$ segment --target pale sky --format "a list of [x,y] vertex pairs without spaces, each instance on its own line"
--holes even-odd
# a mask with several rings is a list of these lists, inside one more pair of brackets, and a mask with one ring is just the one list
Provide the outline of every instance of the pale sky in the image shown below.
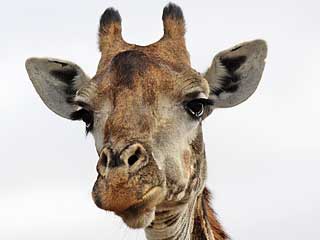
[[[320,132],[320,80],[319,76],[320,64],[320,18],[318,1],[265,1],[243,0],[239,1],[174,1],[183,8],[187,26],[186,39],[193,67],[202,72],[208,67],[215,54],[240,42],[260,38],[268,42],[269,50],[264,74],[256,93],[246,102],[234,108],[217,110],[203,123],[208,163],[208,176],[207,185],[214,195],[213,206],[226,230],[234,240],[307,239],[318,239],[320,234],[320,192],[319,188],[320,150],[319,136]],[[0,121],[2,137],[0,141],[0,239],[7,240],[23,239],[42,240],[74,239],[78,240],[129,239],[144,239],[144,232],[128,229],[120,218],[99,209],[94,205],[90,194],[96,175],[95,166],[98,159],[91,136],[85,137],[84,124],[63,119],[51,112],[42,102],[34,90],[25,70],[24,63],[26,58],[47,56],[71,60],[80,65],[90,76],[94,75],[99,58],[97,43],[97,29],[100,16],[106,8],[112,6],[118,9],[122,17],[124,38],[129,42],[144,45],[160,39],[162,32],[161,11],[168,1],[45,1],[35,0],[21,1],[11,0],[3,3],[0,18],[0,64],[2,73],[0,101],[1,116]]]

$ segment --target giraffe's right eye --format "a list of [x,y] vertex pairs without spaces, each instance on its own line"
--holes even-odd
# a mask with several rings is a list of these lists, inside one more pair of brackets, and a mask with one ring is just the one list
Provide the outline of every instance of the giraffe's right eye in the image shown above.
[[198,118],[202,117],[202,116],[204,112],[204,104],[202,102],[195,100],[193,100],[188,103],[186,107],[188,111],[193,117]]
[[212,106],[214,104],[212,100],[203,98],[198,98],[200,99],[194,99],[190,101],[185,104],[185,108],[190,115],[195,119],[201,119],[206,111],[208,106]]
[[74,120],[81,120],[85,122],[86,126],[86,131],[87,133],[91,131],[93,129],[93,125],[94,121],[93,112],[83,108],[79,110],[73,113],[72,112],[71,119]]

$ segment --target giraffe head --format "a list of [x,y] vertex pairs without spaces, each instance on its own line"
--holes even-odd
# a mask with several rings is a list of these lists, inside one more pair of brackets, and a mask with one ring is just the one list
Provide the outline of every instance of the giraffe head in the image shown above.
[[163,15],[164,35],[159,41],[147,46],[139,46],[124,42],[121,33],[121,19],[119,13],[110,7],[101,15],[99,31],[99,47],[101,56],[96,75],[90,79],[76,64],[66,61],[49,58],[31,58],[26,61],[26,67],[32,83],[43,101],[52,111],[65,118],[85,121],[86,130],[94,136],[96,149],[99,156],[97,167],[98,176],[93,188],[92,195],[97,206],[105,210],[116,212],[130,227],[137,228],[148,226],[154,218],[156,211],[161,211],[185,204],[203,189],[206,175],[206,166],[201,128],[201,122],[216,108],[232,107],[244,101],[255,91],[262,75],[267,49],[264,41],[257,40],[240,44],[217,55],[206,73],[200,74],[191,67],[188,52],[185,45],[185,23],[181,9],[172,3],[164,8]]

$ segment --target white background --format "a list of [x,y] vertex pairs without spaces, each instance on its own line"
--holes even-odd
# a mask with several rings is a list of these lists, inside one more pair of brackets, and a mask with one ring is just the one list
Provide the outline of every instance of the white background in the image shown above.
[[[261,38],[268,42],[269,52],[263,79],[256,93],[246,102],[232,109],[216,110],[204,125],[209,171],[207,184],[214,194],[213,205],[223,225],[232,238],[241,240],[298,239],[319,239],[320,229],[319,150],[320,96],[320,60],[320,7],[318,1],[255,1],[176,1],[183,9],[187,24],[187,43],[191,56],[193,67],[199,71],[204,71],[216,53],[243,41]],[[22,1],[11,0],[1,3],[0,26],[0,67],[1,71],[0,104],[0,240],[25,239],[78,239],[144,239],[143,231],[129,230],[119,218],[96,208],[90,194],[96,175],[95,167],[97,159],[92,137],[85,137],[84,124],[63,119],[54,114],[43,104],[33,88],[24,68],[25,59],[32,56],[48,56],[67,59],[76,62],[90,75],[94,75],[99,58],[97,43],[98,19],[106,7],[114,6],[119,10],[123,20],[123,36],[129,42],[146,45],[159,39],[162,34],[162,9],[168,1],[67,1],[63,0],[47,1],[34,0]]]

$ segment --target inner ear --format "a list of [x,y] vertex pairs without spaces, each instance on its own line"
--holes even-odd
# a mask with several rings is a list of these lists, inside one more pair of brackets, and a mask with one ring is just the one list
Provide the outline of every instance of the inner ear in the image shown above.
[[50,73],[51,75],[56,78],[66,83],[67,84],[71,84],[72,82],[72,80],[74,80],[77,74],[77,71],[75,69],[69,68],[63,68],[65,69],[51,70]]
[[73,101],[73,98],[78,90],[74,85],[77,79],[78,73],[76,69],[68,67],[63,67],[63,68],[51,70],[49,73],[50,74],[58,81],[61,81],[63,84],[64,82],[63,89],[66,94],[66,101],[70,103]]
[[246,60],[246,56],[238,56],[236,57],[224,57],[220,58],[220,61],[226,71],[226,74],[222,75],[221,75],[219,80],[220,84],[219,86],[216,86],[211,89],[212,93],[218,96],[222,93],[232,93],[238,90],[239,86],[238,83],[240,79],[240,74],[236,72]]
[[221,58],[221,62],[226,68],[230,74],[233,74],[246,60],[246,56],[237,56],[235,57],[223,57]]

